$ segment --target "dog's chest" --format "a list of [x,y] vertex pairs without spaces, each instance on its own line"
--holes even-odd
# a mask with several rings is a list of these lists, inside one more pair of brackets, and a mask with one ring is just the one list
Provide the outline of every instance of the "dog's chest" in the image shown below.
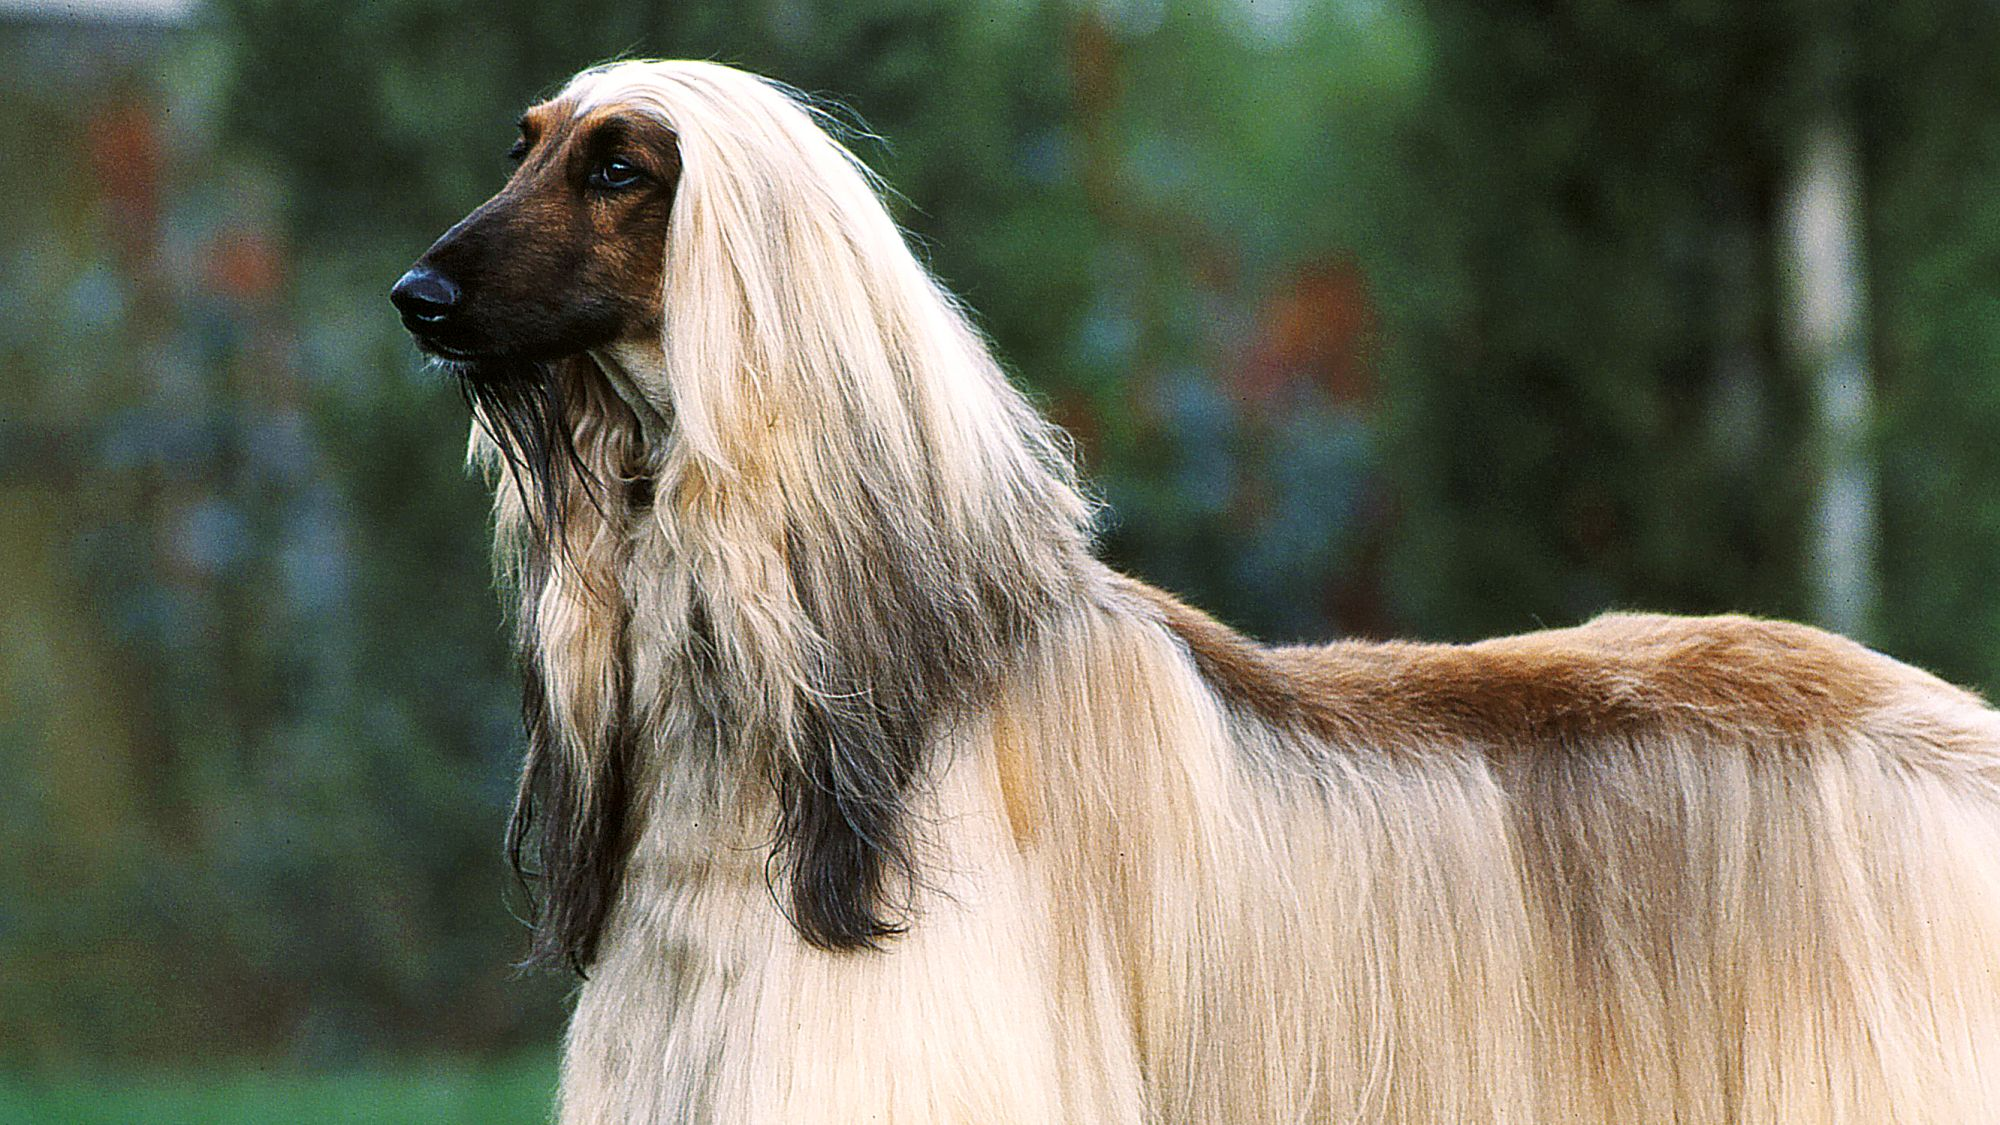
[[1078,1042],[1079,1026],[1107,1023],[1085,1009],[1099,1003],[1069,983],[1048,940],[1047,911],[1000,824],[950,798],[960,782],[947,778],[938,798],[955,805],[953,842],[904,933],[873,951],[824,951],[804,943],[788,923],[766,884],[761,854],[754,850],[693,853],[649,830],[637,853],[602,956],[581,991],[566,1047],[562,1096],[564,1125],[640,1122],[847,1122],[918,1123],[1085,1120],[1113,1123],[1134,1119],[1136,1076],[1128,1054]]

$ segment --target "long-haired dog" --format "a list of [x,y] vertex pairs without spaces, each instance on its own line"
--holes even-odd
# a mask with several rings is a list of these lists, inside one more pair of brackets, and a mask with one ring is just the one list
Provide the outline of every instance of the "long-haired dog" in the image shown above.
[[532,959],[585,972],[565,1051],[562,1121],[755,1123],[1984,1122],[2000,1121],[2000,718],[1973,696],[1844,640],[1803,627],[1741,618],[1606,617],[1581,627],[1461,647],[1407,644],[1264,647],[1096,561],[1064,444],[1008,382],[962,311],[912,256],[865,169],[783,88],[711,63],[625,63],[585,72],[523,118],[514,177],[426,253],[393,294],[417,340],[459,374],[476,414],[472,454],[495,477],[499,549],[518,591],[528,750],[510,844],[539,886]]

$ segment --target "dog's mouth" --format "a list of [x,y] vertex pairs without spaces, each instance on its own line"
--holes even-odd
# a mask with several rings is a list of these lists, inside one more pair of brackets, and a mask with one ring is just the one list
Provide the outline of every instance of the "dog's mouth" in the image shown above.
[[418,348],[428,355],[441,359],[464,363],[473,363],[487,357],[476,351],[448,344],[420,333],[413,332],[412,336]]
[[513,371],[526,371],[541,366],[592,356],[599,350],[570,339],[539,344],[496,340],[484,335],[429,331],[407,325],[413,342],[421,353],[445,366],[452,367],[468,366]]
[[467,331],[468,327],[455,317],[448,322],[428,321],[405,310],[401,317],[403,326],[419,351],[432,358],[457,363],[474,363],[508,358],[505,351],[480,338],[479,334]]
[[448,325],[426,324],[405,314],[402,322],[419,351],[430,357],[454,363],[477,364],[524,365],[531,361],[556,359],[560,357],[535,353],[494,338],[492,334],[479,330],[473,325],[457,320]]
[[583,357],[586,353],[580,352],[551,356],[529,351],[474,345],[461,340],[456,341],[412,330],[412,339],[418,349],[436,367],[461,378],[476,382],[488,382],[505,379],[542,378],[548,368],[567,359]]

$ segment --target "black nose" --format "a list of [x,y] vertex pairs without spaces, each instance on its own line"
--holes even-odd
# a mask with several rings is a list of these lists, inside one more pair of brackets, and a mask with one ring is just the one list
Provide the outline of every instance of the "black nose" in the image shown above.
[[390,298],[407,322],[416,322],[429,326],[437,326],[447,319],[462,298],[461,290],[447,278],[425,266],[420,265],[406,272],[393,287]]

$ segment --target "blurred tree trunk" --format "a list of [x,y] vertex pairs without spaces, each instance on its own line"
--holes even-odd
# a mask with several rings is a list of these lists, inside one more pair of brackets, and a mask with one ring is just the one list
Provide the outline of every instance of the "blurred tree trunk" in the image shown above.
[[1828,118],[1806,136],[1785,205],[1789,319],[1794,347],[1811,384],[1819,477],[1813,522],[1810,578],[1813,614],[1821,624],[1854,637],[1869,636],[1877,594],[1875,560],[1877,489],[1870,437],[1875,400],[1867,356],[1866,303],[1861,244],[1861,184],[1852,130],[1844,121]]

